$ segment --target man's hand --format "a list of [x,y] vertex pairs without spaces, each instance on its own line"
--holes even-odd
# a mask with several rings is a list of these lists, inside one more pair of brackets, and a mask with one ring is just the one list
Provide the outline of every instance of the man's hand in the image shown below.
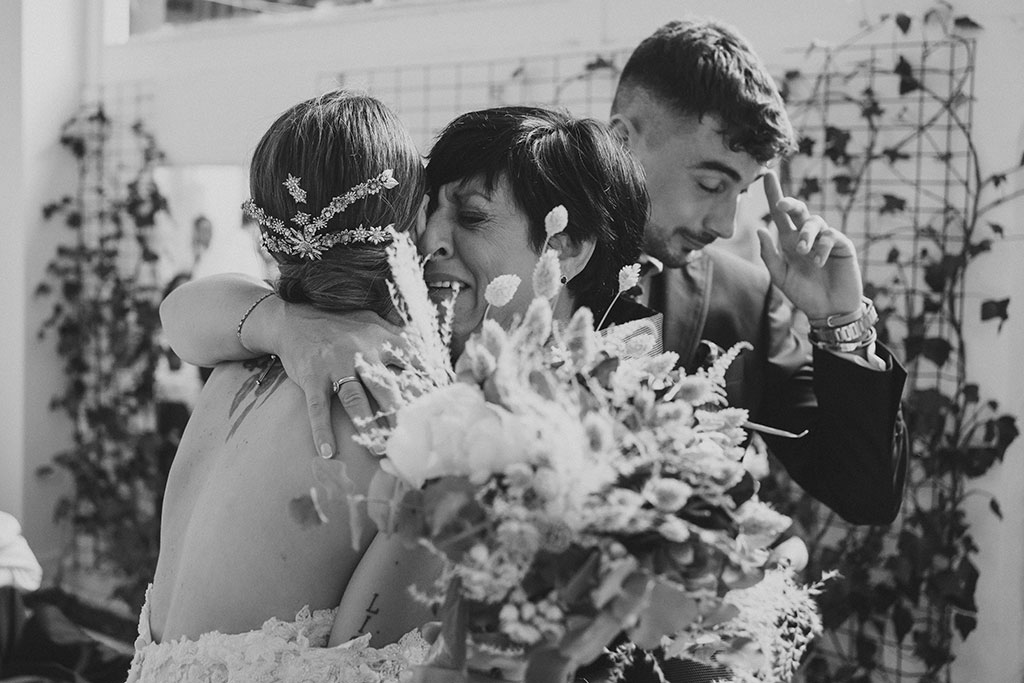
[[[327,313],[306,305],[284,304],[281,319],[275,326],[277,340],[273,346],[288,375],[305,393],[314,442],[321,457],[329,458],[339,451],[332,427],[330,413],[332,385],[345,377],[358,377],[354,359],[357,352],[369,363],[379,362],[384,343],[401,344],[400,328],[369,311],[356,311],[343,314]],[[340,385],[337,395],[344,410],[357,426],[374,416],[365,386],[360,381],[346,381]],[[388,399],[374,395],[380,405]]]
[[827,224],[823,218],[811,214],[804,202],[788,197],[783,197],[778,178],[772,171],[764,176],[764,186],[773,220],[778,230],[778,246],[774,241],[769,231],[763,228],[758,230],[762,258],[768,268],[772,281],[790,300],[794,306],[813,319],[857,311],[862,305],[861,299],[863,291],[861,275],[853,243],[849,238]]

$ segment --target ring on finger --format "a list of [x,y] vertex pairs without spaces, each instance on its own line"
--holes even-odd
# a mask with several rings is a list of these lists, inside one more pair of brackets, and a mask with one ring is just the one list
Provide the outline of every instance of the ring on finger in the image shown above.
[[354,376],[347,376],[337,380],[332,383],[332,392],[336,394],[339,392],[343,385],[349,382],[358,382],[358,379]]

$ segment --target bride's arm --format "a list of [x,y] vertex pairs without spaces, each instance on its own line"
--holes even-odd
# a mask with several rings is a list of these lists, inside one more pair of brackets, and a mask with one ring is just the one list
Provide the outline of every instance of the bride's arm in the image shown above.
[[[304,391],[315,445],[326,458],[338,451],[330,420],[330,402],[333,382],[356,374],[354,360],[357,351],[370,363],[380,361],[379,353],[386,342],[399,344],[398,328],[368,310],[332,314],[307,305],[284,302],[263,282],[245,275],[227,274],[210,276],[185,283],[171,292],[161,304],[160,312],[165,334],[174,352],[187,362],[205,366],[269,354],[278,355],[287,374]],[[360,382],[344,382],[337,394],[343,408],[356,425],[374,415],[366,392]]]
[[409,546],[395,534],[378,533],[365,553],[345,589],[328,645],[335,645],[367,633],[371,633],[371,644],[378,647],[398,641],[402,635],[437,618],[432,611],[412,597],[408,587],[413,586],[423,592],[432,591],[441,568],[439,559],[424,548]]

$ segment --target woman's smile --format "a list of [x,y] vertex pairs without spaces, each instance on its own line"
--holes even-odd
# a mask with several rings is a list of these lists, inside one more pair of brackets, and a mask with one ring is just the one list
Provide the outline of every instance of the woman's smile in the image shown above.
[[[491,189],[479,177],[448,184],[439,189],[436,207],[429,217],[426,228],[418,243],[420,251],[427,256],[425,277],[431,297],[436,302],[448,300],[456,292],[453,329],[456,340],[466,337],[478,328],[485,316],[508,322],[517,313],[522,314],[531,300],[530,276],[538,258],[537,251],[530,245],[529,219],[513,199],[507,180],[499,179]],[[489,284],[497,277],[506,274],[517,274],[523,283],[510,303],[500,309],[489,307],[484,295]]]

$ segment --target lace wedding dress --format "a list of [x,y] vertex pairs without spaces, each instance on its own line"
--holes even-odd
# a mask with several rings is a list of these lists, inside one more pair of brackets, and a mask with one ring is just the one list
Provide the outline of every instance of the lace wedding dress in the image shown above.
[[139,633],[127,683],[308,683],[312,682],[353,683],[397,683],[403,673],[426,659],[429,645],[416,630],[408,633],[397,642],[379,649],[368,646],[369,634],[335,647],[326,647],[336,610],[301,610],[292,623],[273,618],[268,619],[259,630],[237,634],[207,633],[194,640],[181,639],[162,643],[153,642],[149,624],[149,591],[140,616]]

